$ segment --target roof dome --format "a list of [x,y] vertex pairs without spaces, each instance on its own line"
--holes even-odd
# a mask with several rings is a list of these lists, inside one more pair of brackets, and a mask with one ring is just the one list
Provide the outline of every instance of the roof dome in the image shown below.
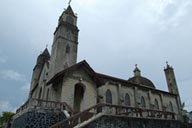
[[156,88],[155,87],[151,80],[148,79],[144,77],[140,76],[135,76],[133,77],[128,79],[128,81],[132,83],[144,85],[152,88]]
[[138,69],[137,65],[136,63],[135,68],[133,72],[134,72],[134,77],[128,79],[128,81],[132,83],[139,84],[153,88],[155,88],[154,84],[148,79],[144,77],[141,76],[141,72],[139,68]]

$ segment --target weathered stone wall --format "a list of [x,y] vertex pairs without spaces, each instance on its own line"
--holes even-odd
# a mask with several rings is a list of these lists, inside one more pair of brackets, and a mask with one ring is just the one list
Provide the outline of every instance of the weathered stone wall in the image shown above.
[[112,104],[114,104],[118,105],[119,103],[118,91],[118,87],[117,86],[119,85],[115,85],[109,82],[106,82],[104,86],[99,87],[99,88],[98,92],[100,97],[102,97],[102,100],[105,104],[106,102],[106,91],[109,90],[110,90],[110,91],[112,94]]
[[186,128],[178,121],[166,120],[148,119],[130,118],[125,117],[109,116],[104,116],[96,120],[84,128]]
[[12,128],[48,128],[48,126],[50,126],[64,119],[66,119],[65,115],[61,112],[29,112],[25,113],[20,116],[13,121]]
[[[125,85],[121,83],[117,83],[114,81],[113,82],[107,81],[104,85],[98,88],[99,102],[105,102],[106,98],[105,94],[108,89],[111,91],[112,95],[112,103],[116,105],[125,105],[124,103],[125,99],[125,95],[128,94],[130,97],[130,101],[131,107],[141,107],[141,97],[144,97],[145,101],[145,105],[147,109],[156,109],[154,108],[155,104],[155,98],[158,102],[158,104],[159,110],[164,111],[163,109],[163,105],[166,109],[166,111],[172,111],[169,107],[170,102],[172,103],[173,107],[173,112],[176,112],[174,113],[179,114],[178,111],[178,107],[177,103],[176,98],[174,95],[164,92],[159,91],[149,88],[145,88],[137,86],[135,90],[134,91],[133,85],[129,86]],[[115,84],[114,84],[111,83],[116,83],[116,86]],[[120,88],[118,85],[121,85]]]
[[[65,76],[63,80],[62,86],[61,91],[62,89],[61,98],[61,102],[67,102],[68,105],[72,107],[74,107],[74,103],[75,97],[74,98],[75,85],[80,83],[81,84],[82,84],[84,88],[84,92],[83,99],[81,102],[81,111],[86,109],[96,104],[97,104],[97,92],[96,85],[90,76],[82,69],[77,69],[66,75]],[[78,80],[83,79],[80,81]]]
[[121,97],[122,104],[120,105],[125,105],[125,96],[127,93],[130,97],[130,106],[135,106],[135,99],[134,88],[129,86],[122,86],[121,91],[120,93]]

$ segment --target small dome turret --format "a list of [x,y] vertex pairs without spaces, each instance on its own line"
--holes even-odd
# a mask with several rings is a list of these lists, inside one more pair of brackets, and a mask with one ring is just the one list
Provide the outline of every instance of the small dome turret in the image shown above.
[[132,72],[134,72],[134,76],[133,77],[128,79],[128,81],[132,83],[139,84],[153,88],[155,88],[155,87],[151,80],[150,80],[146,78],[141,76],[141,72],[137,65],[136,63],[134,71]]
[[135,68],[133,72],[134,72],[134,76],[141,76],[141,72],[139,68],[138,69],[137,64],[135,64]]

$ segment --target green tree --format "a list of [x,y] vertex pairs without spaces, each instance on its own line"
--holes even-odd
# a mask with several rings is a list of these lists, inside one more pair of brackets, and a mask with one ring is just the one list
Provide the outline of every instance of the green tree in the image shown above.
[[0,115],[0,127],[4,122],[8,122],[11,121],[14,115],[14,113],[12,112],[3,112],[1,117]]

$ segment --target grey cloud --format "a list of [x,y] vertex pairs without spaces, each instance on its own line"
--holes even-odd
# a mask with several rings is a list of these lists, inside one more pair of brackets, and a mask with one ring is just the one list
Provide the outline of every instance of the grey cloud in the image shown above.
[[10,80],[21,81],[25,81],[26,80],[26,76],[17,72],[13,70],[3,70],[5,71],[0,71],[0,78],[6,80]]
[[0,52],[0,65],[2,63],[6,63],[7,61],[7,57],[3,55],[3,51],[1,49]]
[[0,57],[0,63],[6,63],[7,59],[4,57]]
[[0,100],[0,114],[1,116],[2,112],[8,111],[15,112],[16,108],[15,108],[11,105],[9,101],[4,101]]
[[179,89],[182,101],[185,102],[185,108],[188,110],[192,110],[192,106],[191,97],[192,87],[189,86],[192,85],[192,79],[187,79],[183,81],[180,81],[180,85],[183,85],[179,87]]
[[30,83],[25,83],[21,88],[21,89],[23,92],[28,94],[29,92],[30,87]]

